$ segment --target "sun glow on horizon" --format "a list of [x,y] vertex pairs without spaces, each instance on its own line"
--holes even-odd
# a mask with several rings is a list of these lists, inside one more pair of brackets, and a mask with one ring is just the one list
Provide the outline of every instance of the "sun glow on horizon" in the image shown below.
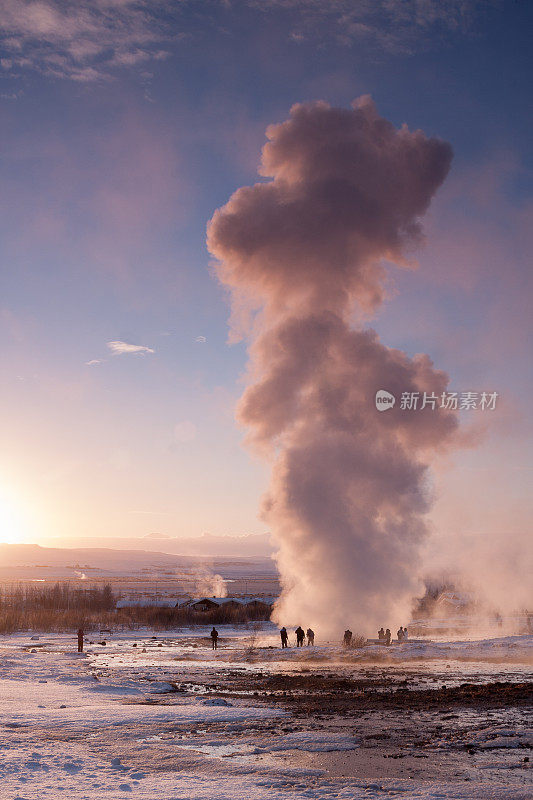
[[13,544],[17,544],[25,542],[27,538],[27,527],[20,506],[10,493],[1,487],[0,492],[0,543]]

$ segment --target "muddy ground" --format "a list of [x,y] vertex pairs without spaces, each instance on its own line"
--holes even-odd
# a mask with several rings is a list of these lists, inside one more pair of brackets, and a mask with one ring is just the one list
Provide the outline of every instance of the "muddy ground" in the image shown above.
[[337,732],[340,737],[348,735],[355,737],[358,746],[352,750],[332,752],[279,754],[277,758],[287,764],[323,770],[332,778],[383,780],[394,778],[451,781],[486,781],[508,779],[510,784],[530,785],[533,799],[533,681],[466,682],[448,686],[446,674],[427,678],[438,684],[435,688],[419,688],[420,676],[409,678],[396,672],[378,671],[375,676],[341,677],[334,673],[264,673],[260,671],[225,670],[197,683],[175,681],[175,685],[179,692],[200,691],[227,699],[248,697],[290,712],[290,719],[275,733],[279,735],[304,730]]
[[[358,679],[342,678],[334,674],[265,674],[258,672],[229,671],[214,681],[206,681],[203,685],[208,692],[237,696],[247,694],[270,703],[279,704],[294,714],[326,715],[339,714],[346,716],[355,715],[364,710],[405,709],[442,709],[459,707],[504,708],[515,706],[533,707],[533,681],[512,682],[506,681],[496,681],[489,683],[463,683],[458,686],[441,686],[429,689],[411,688],[409,678],[385,676]],[[187,684],[176,684],[181,688],[187,688]]]

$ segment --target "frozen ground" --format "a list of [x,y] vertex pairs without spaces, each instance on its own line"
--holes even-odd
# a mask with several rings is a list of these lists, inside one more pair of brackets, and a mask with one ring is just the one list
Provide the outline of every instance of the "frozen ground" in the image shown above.
[[367,682],[378,693],[407,683],[415,690],[453,686],[465,681],[478,685],[499,681],[520,684],[531,678],[533,637],[512,637],[465,642],[413,643],[388,649],[371,647],[362,655],[332,645],[280,652],[274,629],[267,624],[241,629],[220,626],[221,648],[215,653],[208,649],[207,630],[191,629],[165,635],[144,631],[91,635],[84,655],[77,656],[74,636],[41,634],[37,640],[29,634],[0,637],[0,797],[4,800],[33,800],[37,798],[144,798],[152,800],[276,800],[385,798],[531,800],[533,792],[529,759],[532,755],[531,707],[526,704],[492,707],[490,703],[433,710],[419,706],[408,714],[405,707],[334,713],[325,701],[319,713],[289,704],[268,688],[285,677],[301,684],[320,706],[320,696],[306,679],[337,687],[339,678]]

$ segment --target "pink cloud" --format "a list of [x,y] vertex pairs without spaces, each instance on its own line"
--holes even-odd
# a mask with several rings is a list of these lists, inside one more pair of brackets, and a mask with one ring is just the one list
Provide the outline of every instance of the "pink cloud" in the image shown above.
[[168,40],[169,32],[160,19],[158,24],[154,24],[153,12],[164,11],[166,2],[149,3],[145,0],[78,0],[66,3],[55,0],[2,0],[0,4],[0,21],[4,34],[3,44],[9,53],[13,68],[31,68],[53,77],[90,82],[107,78],[113,68],[135,66],[152,58],[160,58],[162,42]]

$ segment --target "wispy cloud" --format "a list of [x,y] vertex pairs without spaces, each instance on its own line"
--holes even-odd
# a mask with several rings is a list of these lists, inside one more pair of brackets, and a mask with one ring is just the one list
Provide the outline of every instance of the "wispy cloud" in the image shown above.
[[22,91],[14,91],[12,92],[6,92],[0,93],[0,98],[4,99],[5,100],[17,100],[24,95]]
[[116,341],[111,341],[107,343],[108,348],[110,349],[113,355],[134,354],[144,354],[148,353],[153,354],[156,350],[143,345],[137,345],[118,340]]
[[102,360],[100,359],[92,359],[84,363],[89,366],[94,366],[98,365],[102,363]]
[[444,37],[450,33],[463,33],[470,29],[479,9],[497,4],[498,0],[400,0],[337,0],[327,3],[322,0],[246,0],[248,5],[261,7],[262,12],[283,12],[291,15],[291,24],[288,34],[289,39],[297,43],[319,39],[334,39],[341,45],[362,44],[383,52],[397,52],[410,53],[428,44],[427,37],[431,34]]
[[279,33],[296,45],[311,40],[329,40],[342,45],[360,44],[382,51],[410,53],[428,44],[429,35],[434,46],[436,37],[461,32],[471,28],[479,10],[497,4],[497,0],[357,0],[235,0],[231,3],[189,3],[172,0],[0,0],[0,16],[1,42],[4,55],[0,65],[4,71],[17,74],[30,68],[53,77],[88,83],[107,79],[119,69],[130,68],[165,59],[177,45],[194,37],[189,29],[232,31],[232,24],[240,24],[243,10],[255,9],[262,21],[265,14],[280,16]]
[[105,78],[116,68],[131,67],[144,62],[164,59],[168,54],[163,45],[168,38],[168,30],[163,23],[162,13],[170,3],[161,0],[0,0],[0,27],[2,31],[2,46],[6,56],[2,61],[3,70],[33,69],[54,77],[67,78],[81,82],[89,82]]

